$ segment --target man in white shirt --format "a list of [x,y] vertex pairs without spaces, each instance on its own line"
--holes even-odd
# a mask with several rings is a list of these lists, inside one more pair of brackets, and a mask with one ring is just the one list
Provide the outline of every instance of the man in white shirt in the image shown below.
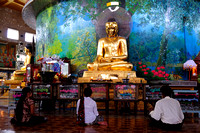
[[[99,116],[99,114],[97,110],[97,105],[95,101],[91,98],[89,97],[92,95],[92,91],[90,87],[88,87],[84,89],[84,96],[85,94],[84,101],[84,108],[85,120],[85,124],[89,125],[94,124],[107,125],[107,122],[103,121],[103,117]],[[79,109],[79,106],[81,106],[80,103],[80,98],[77,103],[77,108],[76,112],[78,116]]]
[[177,99],[170,98],[171,94],[171,88],[168,86],[162,86],[161,89],[162,94],[163,98],[161,100],[157,101],[155,106],[154,110],[150,112],[151,119],[151,123],[150,124],[155,126],[155,125],[160,127],[164,129],[175,130],[180,130],[182,127],[183,122],[184,118],[184,117],[179,101],[175,100]]

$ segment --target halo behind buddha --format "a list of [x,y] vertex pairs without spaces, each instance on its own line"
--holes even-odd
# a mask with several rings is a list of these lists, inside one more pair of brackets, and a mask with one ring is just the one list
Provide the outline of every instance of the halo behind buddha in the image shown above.
[[109,20],[113,18],[114,18],[118,25],[118,29],[119,29],[118,35],[123,37],[128,38],[129,34],[130,36],[131,28],[131,14],[123,8],[121,7],[119,7],[118,10],[114,11],[113,11],[108,8],[101,12],[99,16],[98,17],[96,25],[96,31],[100,39],[101,38],[106,36],[106,34],[105,23]]

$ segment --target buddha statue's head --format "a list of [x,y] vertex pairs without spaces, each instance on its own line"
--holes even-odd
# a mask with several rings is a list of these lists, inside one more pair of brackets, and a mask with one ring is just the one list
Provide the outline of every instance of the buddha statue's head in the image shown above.
[[26,54],[31,53],[32,53],[32,45],[30,44],[28,44],[24,47],[24,51]]
[[108,37],[113,37],[117,36],[118,32],[118,25],[114,18],[110,19],[109,19],[107,23],[105,24],[106,30],[106,34],[107,32]]

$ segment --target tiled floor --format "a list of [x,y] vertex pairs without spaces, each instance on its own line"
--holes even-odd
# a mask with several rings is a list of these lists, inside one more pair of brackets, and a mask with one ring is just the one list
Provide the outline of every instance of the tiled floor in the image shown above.
[[[139,113],[136,117],[132,114],[125,113],[116,115],[114,111],[110,111],[110,115],[105,115],[105,111],[100,111],[100,114],[104,114],[103,115],[105,119],[108,123],[108,127],[104,126],[87,126],[83,127],[76,125],[76,116],[74,111],[70,110],[66,110],[65,112],[61,111],[61,112],[57,111],[53,112],[41,112],[40,114],[47,117],[48,121],[45,123],[31,127],[19,126],[14,126],[10,124],[10,118],[7,113],[7,109],[3,108],[0,108],[0,133],[109,133],[118,133],[122,132],[131,133],[178,133],[174,131],[167,132],[169,131],[164,131],[158,128],[149,127],[148,122],[148,118],[143,115],[143,113]],[[193,115],[186,114],[186,119],[181,132],[186,133],[200,133],[200,118],[192,116]]]

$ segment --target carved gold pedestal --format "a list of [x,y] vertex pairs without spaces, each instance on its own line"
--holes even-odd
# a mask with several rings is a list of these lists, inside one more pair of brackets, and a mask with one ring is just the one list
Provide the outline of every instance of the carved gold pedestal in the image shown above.
[[14,89],[18,87],[16,86],[21,86],[22,81],[23,81],[26,76],[25,75],[25,71],[23,71],[17,70],[17,72],[16,70],[10,80],[6,80],[4,83],[5,85],[10,86],[10,89]]
[[147,83],[147,81],[143,78],[137,78],[136,76],[136,72],[134,71],[85,71],[83,75],[83,77],[79,77],[78,79],[78,83],[82,83],[93,82],[95,80],[100,80],[98,81],[105,80],[112,80],[112,83],[123,82],[122,78],[123,79],[129,78],[127,79],[129,79],[129,83]]
[[4,83],[5,85],[10,86],[10,89],[14,89],[18,87],[16,86],[21,86],[21,82],[24,80],[6,80]]

